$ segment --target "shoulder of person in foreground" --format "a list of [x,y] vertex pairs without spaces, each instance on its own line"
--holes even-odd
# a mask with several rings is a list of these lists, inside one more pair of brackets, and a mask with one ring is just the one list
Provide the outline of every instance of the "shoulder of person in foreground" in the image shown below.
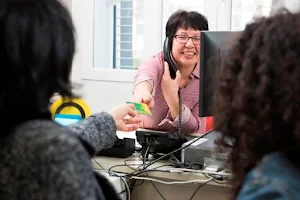
[[35,120],[26,123],[18,127],[15,131],[15,133],[8,143],[12,143],[8,149],[10,156],[14,158],[12,162],[7,163],[8,170],[13,169],[13,174],[10,180],[15,181],[13,188],[10,183],[5,186],[16,189],[15,194],[25,199],[102,199],[103,193],[96,180],[92,167],[90,155],[76,136],[68,133],[69,130],[60,126],[52,121],[46,120]]
[[246,177],[245,181],[239,194],[237,198],[239,200],[254,200],[273,199],[284,200],[297,199],[300,195],[300,171],[298,167],[297,167],[282,154],[277,152],[266,155],[262,160],[259,165],[251,170]]

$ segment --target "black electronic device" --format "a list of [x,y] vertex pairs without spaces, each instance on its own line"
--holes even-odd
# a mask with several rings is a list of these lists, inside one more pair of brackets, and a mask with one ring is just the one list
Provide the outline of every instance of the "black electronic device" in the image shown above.
[[169,41],[167,36],[166,38],[163,45],[163,50],[164,60],[168,63],[169,67],[170,75],[172,79],[175,79],[176,75],[176,72],[177,70],[175,66],[174,62],[172,58],[171,50],[169,46]]
[[[183,143],[187,142],[187,140],[183,135],[182,133],[176,132],[169,132],[159,131],[147,129],[139,129],[136,131],[136,135],[138,143],[142,146],[142,155],[148,157],[149,154],[154,155],[156,154],[160,156],[162,154],[166,154],[172,151],[181,147]],[[175,154],[175,155],[179,160],[181,156],[180,151]],[[147,151],[148,148],[148,153]]]
[[[222,169],[226,169],[227,171],[231,169],[229,161],[230,149],[228,148],[220,147],[214,142],[221,137],[221,133],[214,131],[210,131],[201,138],[200,139],[196,138],[187,142],[182,145],[183,148],[181,154],[181,161],[186,167],[190,168],[206,170],[215,170],[217,171]],[[232,145],[231,141],[227,139],[228,145]]]
[[113,147],[106,149],[103,150],[98,153],[97,156],[105,156],[110,157],[125,158],[131,156],[135,151],[135,139],[129,138],[125,138],[121,139],[117,138],[113,146]]
[[217,84],[215,79],[216,77],[217,71],[226,53],[234,43],[234,41],[238,36],[240,32],[232,31],[201,31],[200,34],[200,78],[199,106],[199,116],[201,117],[212,116],[212,110],[211,106],[213,102],[213,98],[216,85]]

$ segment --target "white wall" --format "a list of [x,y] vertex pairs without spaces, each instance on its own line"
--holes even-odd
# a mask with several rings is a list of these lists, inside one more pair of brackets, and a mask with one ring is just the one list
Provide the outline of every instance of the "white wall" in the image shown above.
[[126,103],[124,102],[132,100],[131,90],[132,84],[130,83],[111,82],[107,82],[93,81],[86,80],[82,81],[83,85],[84,85],[83,92],[83,99],[87,102],[91,109],[92,113],[102,111],[107,111],[116,105]]
[[299,12],[300,10],[300,0],[285,0],[285,4],[286,8],[292,12]]

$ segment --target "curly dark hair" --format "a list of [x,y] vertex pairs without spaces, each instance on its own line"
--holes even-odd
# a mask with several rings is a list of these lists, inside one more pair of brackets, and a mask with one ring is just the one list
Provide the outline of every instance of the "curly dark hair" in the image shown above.
[[[268,18],[262,18],[246,26],[245,30],[241,34],[236,42],[230,50],[222,65],[218,74],[218,84],[215,96],[214,105],[214,111],[215,129],[222,133],[222,137],[219,141],[220,144],[231,149],[230,159],[234,176],[233,185],[234,199],[238,193],[248,172],[257,165],[265,154],[278,151],[283,153],[294,162],[300,162],[292,159],[294,153],[300,153],[300,35],[300,14],[294,14],[286,12],[281,12],[276,15]],[[228,145],[228,139],[231,139],[232,144]]]

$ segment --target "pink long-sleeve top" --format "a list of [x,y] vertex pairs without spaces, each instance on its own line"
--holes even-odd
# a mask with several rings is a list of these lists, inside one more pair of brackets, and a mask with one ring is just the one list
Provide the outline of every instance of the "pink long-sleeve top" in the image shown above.
[[[133,85],[133,92],[136,85],[143,81],[147,81],[151,84],[153,89],[152,94],[154,97],[155,106],[151,111],[153,116],[142,115],[142,120],[141,127],[149,129],[167,131],[178,130],[179,117],[173,120],[167,104],[164,98],[161,86],[161,81],[163,73],[164,67],[164,63],[163,52],[159,52],[141,64],[134,78]],[[199,133],[205,133],[206,129],[206,117],[198,117],[199,107],[199,64],[197,64],[193,72],[190,74],[191,80],[185,87],[181,89],[181,98],[183,106],[185,107],[182,113],[182,126],[184,134]]]

